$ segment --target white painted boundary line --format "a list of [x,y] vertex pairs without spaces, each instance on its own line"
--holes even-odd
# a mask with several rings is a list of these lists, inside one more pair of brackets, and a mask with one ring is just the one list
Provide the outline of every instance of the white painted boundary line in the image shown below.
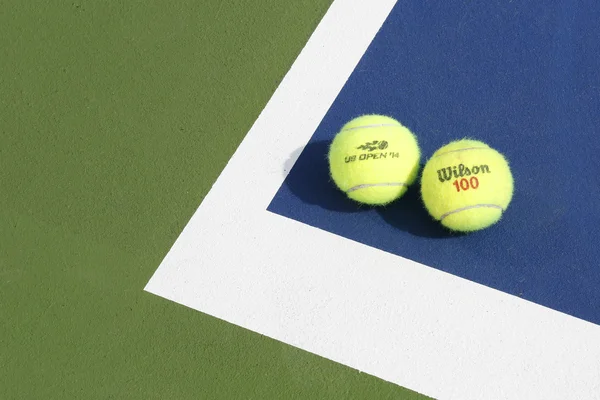
[[264,211],[284,179],[289,158],[306,144],[396,2],[392,1],[336,0],[213,187],[147,285],[147,291],[262,334],[439,399],[545,399],[600,399],[600,327],[407,260]]

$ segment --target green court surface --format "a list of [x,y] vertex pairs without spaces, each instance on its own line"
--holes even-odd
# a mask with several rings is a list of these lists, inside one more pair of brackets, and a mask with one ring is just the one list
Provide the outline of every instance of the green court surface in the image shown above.
[[422,399],[409,391],[157,297],[142,290],[268,100],[330,5],[330,0],[223,2],[214,0],[161,2],[121,1],[36,1],[6,0],[0,3],[0,360],[1,399]]

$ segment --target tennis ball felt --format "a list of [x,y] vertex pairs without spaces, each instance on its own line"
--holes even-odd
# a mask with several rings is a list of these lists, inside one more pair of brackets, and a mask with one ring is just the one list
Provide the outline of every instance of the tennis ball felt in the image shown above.
[[360,203],[372,205],[384,205],[393,201],[402,196],[406,191],[408,186],[414,182],[418,174],[420,155],[420,151],[416,138],[409,129],[393,118],[380,115],[364,115],[348,122],[335,137],[331,145],[328,157],[331,177],[339,189],[346,193],[348,197]]
[[432,217],[451,230],[467,232],[486,228],[498,222],[512,199],[514,183],[508,163],[502,154],[480,141],[465,139],[449,143],[436,151],[424,167],[421,180],[421,193],[424,204]]

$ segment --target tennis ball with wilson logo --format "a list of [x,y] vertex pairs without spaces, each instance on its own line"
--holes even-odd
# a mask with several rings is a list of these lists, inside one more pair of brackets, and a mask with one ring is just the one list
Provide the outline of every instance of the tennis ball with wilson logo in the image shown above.
[[449,143],[436,151],[424,167],[421,182],[421,193],[424,204],[432,217],[451,230],[466,232],[484,229],[498,222],[510,203],[513,195],[514,185],[513,177],[507,161],[503,155],[483,142],[475,140],[464,139]]

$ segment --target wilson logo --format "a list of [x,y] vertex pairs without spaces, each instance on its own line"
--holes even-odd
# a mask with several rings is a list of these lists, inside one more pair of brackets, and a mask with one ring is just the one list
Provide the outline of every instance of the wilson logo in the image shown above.
[[451,180],[474,175],[482,174],[491,173],[489,166],[485,164],[479,165],[475,165],[471,167],[467,167],[463,164],[459,164],[458,166],[449,166],[443,169],[437,170],[438,177],[441,183]]

